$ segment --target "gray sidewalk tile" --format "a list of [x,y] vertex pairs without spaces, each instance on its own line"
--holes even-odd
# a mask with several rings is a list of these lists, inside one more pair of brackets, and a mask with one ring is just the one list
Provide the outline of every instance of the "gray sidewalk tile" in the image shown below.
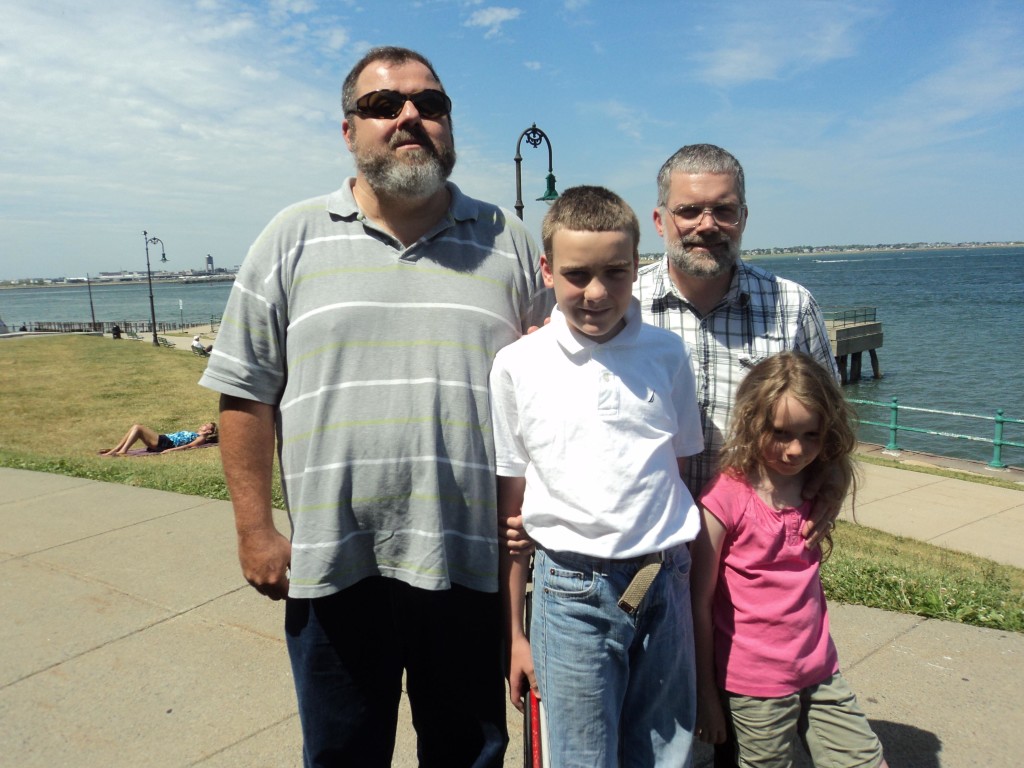
[[[1024,569],[1024,502],[1018,505],[932,538],[929,543],[942,547],[976,555]],[[1017,494],[1023,498],[1024,494]]]
[[55,475],[19,469],[3,468],[2,483],[0,483],[0,511],[4,505],[19,503],[36,497],[90,485],[96,482],[91,480],[60,475]]
[[885,746],[892,767],[907,766],[1018,768],[1024,748],[1024,709],[1019,705],[1024,663],[1024,635],[977,628],[927,619],[845,672]]
[[180,616],[102,647],[0,690],[0,752],[7,764],[21,767],[140,765],[152,768],[187,766],[287,719],[295,710],[287,658],[278,644],[244,631]]
[[193,614],[199,618],[244,630],[276,642],[280,644],[282,654],[286,654],[284,634],[284,601],[272,601],[256,592],[246,584],[239,573],[238,578],[238,588],[213,600],[195,608]]
[[213,562],[226,565],[237,559],[230,504],[198,499],[202,503],[43,551],[29,557],[34,561],[44,562],[68,572],[99,581],[140,599],[180,612],[246,585],[239,569],[221,566],[210,567]]
[[[224,502],[18,470],[0,469],[0,614],[0,642],[5,651],[0,667],[0,750],[4,765],[91,767],[125,765],[243,768],[300,765],[301,739],[283,634],[283,604],[270,602],[245,585],[238,565],[230,506]],[[1017,765],[1024,750],[1024,709],[1017,704],[1024,681],[1024,634],[1004,633],[855,606],[831,605],[832,627],[843,669],[885,745],[892,768]],[[894,468],[866,465],[858,506],[859,522],[906,536],[979,553],[1012,564],[1024,560],[1024,494]],[[394,767],[415,766],[415,739],[405,698]],[[511,745],[504,764],[508,768],[522,766],[522,717],[508,705]],[[695,766],[710,766],[710,750],[698,748]],[[287,519],[278,515],[279,529],[287,532]]]
[[302,768],[302,743],[301,732],[297,712],[283,721],[273,725],[192,764],[196,768]]
[[[0,551],[15,555],[29,554],[130,526],[180,511],[210,504],[211,500],[148,489],[89,481],[84,485],[67,486],[61,482],[60,489],[54,492],[36,494],[17,503],[0,503],[0,530],[4,530]],[[7,498],[5,474],[3,498]]]
[[44,564],[15,559],[0,564],[0,589],[5,596],[0,624],[0,688],[130,635],[167,618],[171,615],[166,609],[138,600],[102,584],[61,573]]
[[830,602],[828,606],[831,632],[837,647],[841,671],[851,669],[883,647],[899,638],[924,621],[922,617],[874,609],[861,606]]

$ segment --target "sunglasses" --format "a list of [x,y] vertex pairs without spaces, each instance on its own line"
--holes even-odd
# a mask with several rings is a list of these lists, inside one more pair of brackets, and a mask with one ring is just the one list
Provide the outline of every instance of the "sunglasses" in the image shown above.
[[422,118],[436,120],[449,115],[451,110],[451,101],[445,93],[430,88],[414,94],[404,94],[396,91],[384,89],[370,92],[356,100],[354,109],[349,110],[348,114],[355,113],[364,118],[385,119],[394,119],[401,113],[406,101],[411,101]]

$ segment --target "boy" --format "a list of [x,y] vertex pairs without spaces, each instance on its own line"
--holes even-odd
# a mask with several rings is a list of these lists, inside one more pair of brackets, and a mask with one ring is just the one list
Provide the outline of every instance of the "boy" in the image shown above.
[[501,585],[510,658],[510,697],[520,709],[527,684],[545,701],[550,766],[689,766],[695,710],[693,642],[688,579],[690,560],[686,545],[699,530],[698,512],[679,475],[686,457],[701,452],[703,441],[689,356],[678,335],[641,323],[639,305],[630,292],[638,270],[639,225],[635,214],[621,198],[604,188],[584,186],[567,190],[552,206],[543,223],[542,275],[558,301],[549,324],[498,352],[491,374],[491,405],[497,460],[499,518],[523,514],[525,528],[537,545],[531,637],[527,640],[522,620],[529,557],[502,551]]

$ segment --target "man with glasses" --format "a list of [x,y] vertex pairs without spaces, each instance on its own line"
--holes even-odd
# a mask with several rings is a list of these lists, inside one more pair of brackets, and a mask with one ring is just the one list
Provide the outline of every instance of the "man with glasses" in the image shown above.
[[[662,260],[641,269],[633,293],[640,299],[644,321],[679,333],[691,350],[704,429],[705,451],[688,461],[686,482],[695,499],[714,474],[736,389],[748,370],[760,360],[787,349],[803,352],[815,358],[838,379],[838,373],[821,312],[813,297],[803,286],[746,263],[740,257],[741,238],[748,219],[743,168],[732,154],[712,144],[684,145],[662,165],[658,175],[658,203],[653,215],[658,233],[663,237],[666,253]],[[804,531],[813,546],[826,531],[827,525]],[[816,511],[828,521],[839,511],[822,507]]]
[[[494,453],[489,429],[488,374],[495,353],[545,317],[551,301],[539,275],[539,255],[519,221],[497,207],[467,197],[447,179],[455,164],[450,100],[428,59],[405,48],[374,48],[352,68],[343,85],[343,135],[358,171],[339,191],[289,207],[275,218],[251,247],[232,291],[215,348],[201,383],[221,393],[221,452],[234,508],[241,566],[248,583],[273,600],[286,598],[285,629],[299,704],[306,766],[391,766],[404,674],[422,766],[500,766],[507,741],[498,578]],[[276,443],[292,530],[290,541],[276,529],[271,512],[271,478]]]
[[[663,237],[666,253],[661,261],[641,269],[634,287],[645,322],[673,330],[688,344],[695,369],[697,397],[703,425],[705,450],[688,461],[684,480],[695,499],[714,474],[738,385],[749,369],[762,359],[785,350],[801,351],[815,358],[839,380],[839,375],[820,309],[809,292],[803,286],[741,261],[741,241],[748,217],[743,168],[732,154],[712,144],[684,145],[663,164],[658,175],[658,203],[653,215],[658,234]],[[834,501],[822,499],[815,504],[811,519],[802,532],[809,546],[815,546],[827,532],[840,507]],[[735,766],[735,742],[716,746],[715,766]]]
[[[687,461],[685,481],[694,499],[699,499],[700,489],[714,477],[737,386],[747,372],[765,357],[789,349],[808,353],[839,380],[839,374],[819,307],[806,288],[745,262],[738,256],[747,214],[743,168],[733,156],[715,144],[689,144],[668,159],[657,174],[657,206],[654,210],[654,226],[665,241],[665,258],[641,269],[634,288],[645,322],[677,332],[689,347],[697,383],[697,402],[705,436],[705,450]],[[839,504],[821,499],[803,531],[808,546],[816,546],[839,511]],[[716,747],[715,766],[735,766],[735,744],[731,741]],[[703,741],[699,730],[693,735]]]

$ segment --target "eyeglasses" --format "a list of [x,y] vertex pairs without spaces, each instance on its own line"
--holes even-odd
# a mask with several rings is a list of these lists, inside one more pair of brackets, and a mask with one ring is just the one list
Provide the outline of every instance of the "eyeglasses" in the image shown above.
[[683,205],[669,211],[676,220],[687,226],[694,226],[698,225],[706,213],[710,213],[715,222],[722,226],[734,226],[740,222],[745,206],[737,203],[731,203],[712,206]]
[[395,119],[404,108],[405,102],[411,101],[422,118],[431,119],[439,119],[450,114],[452,104],[448,96],[439,90],[429,89],[413,94],[405,94],[392,90],[384,89],[370,92],[356,100],[354,109],[350,110],[345,114],[355,113],[364,118],[385,119]]

